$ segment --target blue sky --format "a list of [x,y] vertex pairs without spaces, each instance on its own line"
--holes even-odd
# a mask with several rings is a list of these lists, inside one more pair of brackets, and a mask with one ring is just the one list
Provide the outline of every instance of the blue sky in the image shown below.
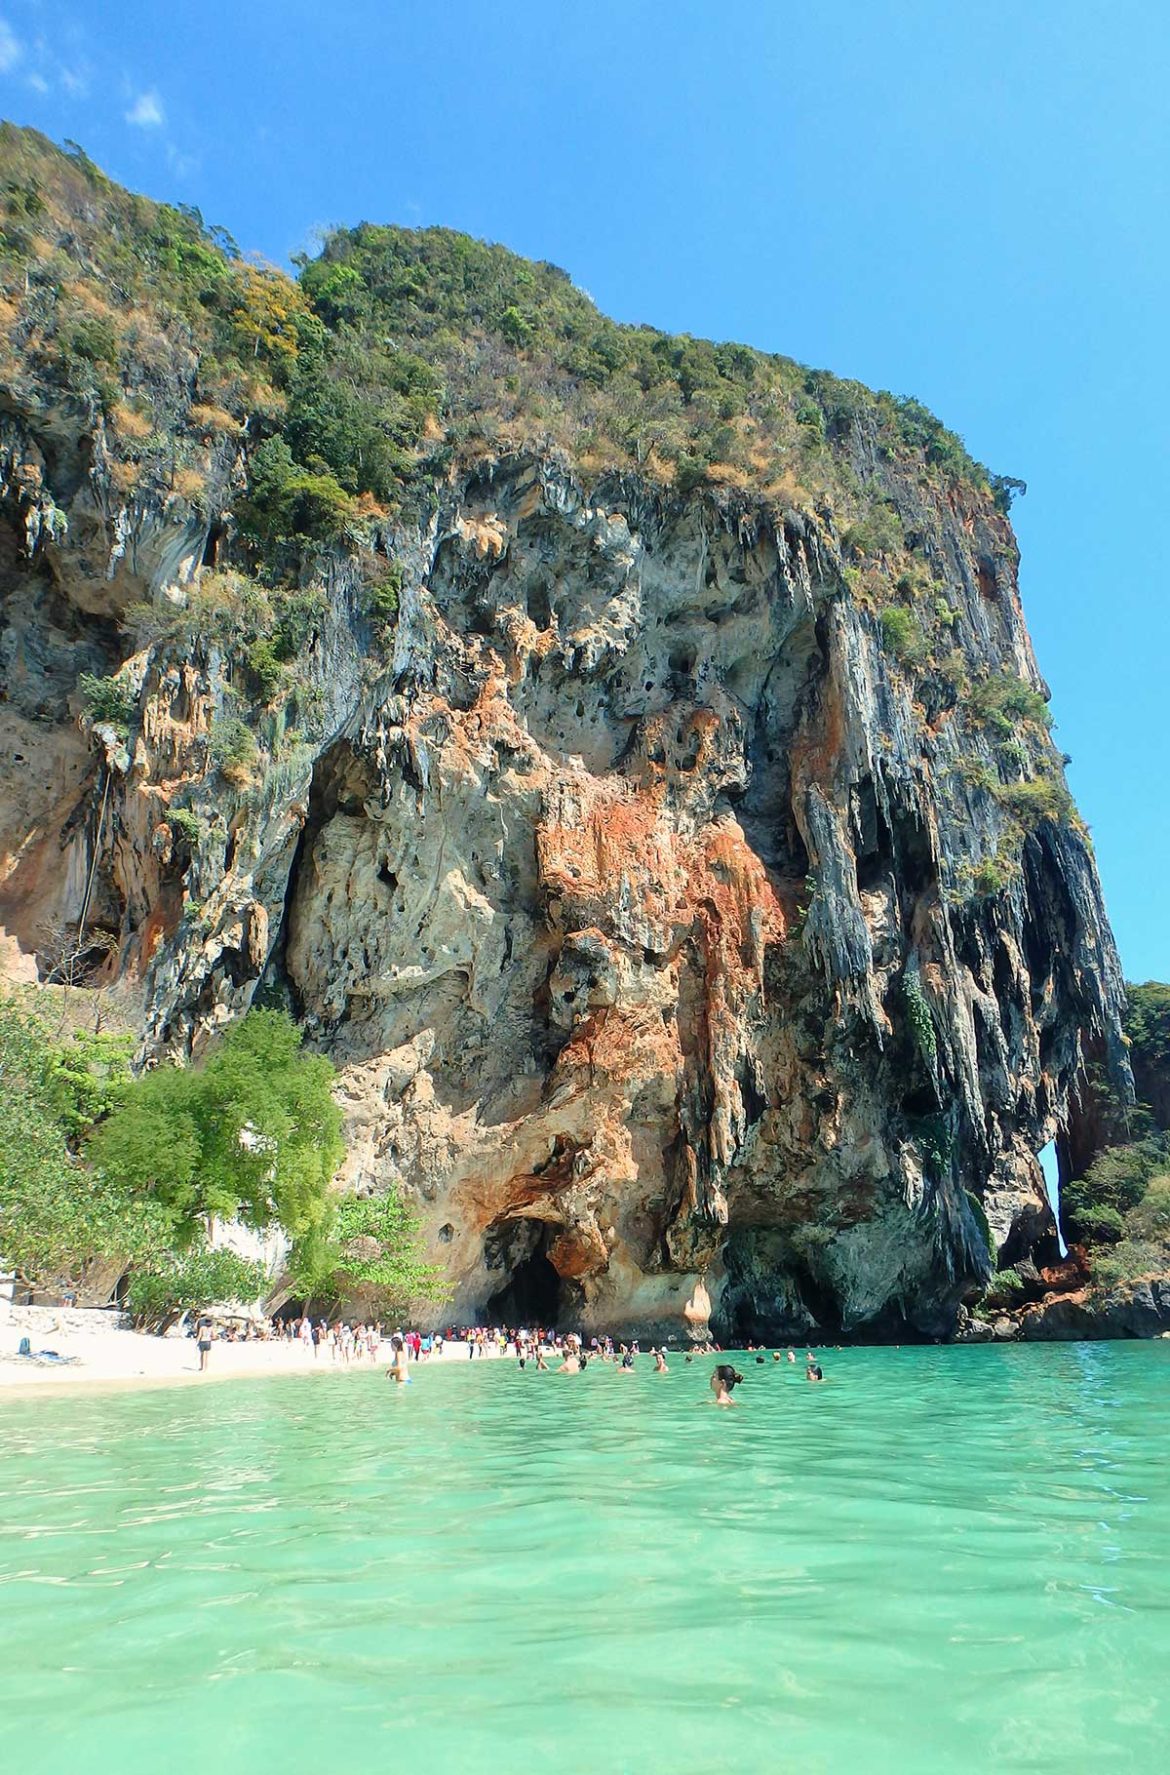
[[7,117],[80,142],[114,177],[155,196],[194,203],[248,248],[283,263],[324,224],[370,220],[453,225],[562,265],[613,316],[757,345],[926,401],[994,469],[1027,479],[1030,493],[1015,506],[1026,610],[1079,803],[1091,827],[1127,974],[1170,979],[1170,937],[1162,912],[1170,855],[1164,791],[1170,769],[1166,571],[1170,164],[1170,8],[1154,0],[985,0],[976,8],[942,0],[600,0],[574,7],[545,0],[231,0],[0,0],[0,106]]

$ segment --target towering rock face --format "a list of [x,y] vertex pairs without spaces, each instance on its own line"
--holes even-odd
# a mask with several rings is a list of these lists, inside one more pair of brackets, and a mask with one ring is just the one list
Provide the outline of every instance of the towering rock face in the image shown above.
[[[1041,718],[1041,686],[1020,611],[1011,527],[985,489],[931,478],[884,453],[860,424],[838,446],[925,568],[929,592],[909,586],[893,620],[834,507],[726,485],[666,486],[649,473],[583,464],[549,442],[446,465],[411,515],[376,520],[373,549],[395,568],[396,617],[373,622],[357,560],[325,550],[308,573],[294,697],[241,709],[242,665],[208,622],[162,624],[137,652],[119,620],[132,602],[194,612],[245,465],[247,442],[208,448],[199,500],[144,490],[120,501],[94,419],[29,398],[10,402],[4,437],[2,919],[26,966],[63,929],[109,951],[90,981],[118,991],[141,1023],[144,1052],[194,1053],[258,996],[283,997],[339,1068],[349,1134],[346,1187],[406,1192],[455,1288],[450,1313],[668,1333],[945,1335],[995,1263],[1043,1250],[1055,1230],[1035,1154],[1065,1127],[1085,1042],[1107,1055],[1122,1086],[1121,981],[1094,865]],[[126,729],[77,714],[77,674],[117,672],[135,707]]]

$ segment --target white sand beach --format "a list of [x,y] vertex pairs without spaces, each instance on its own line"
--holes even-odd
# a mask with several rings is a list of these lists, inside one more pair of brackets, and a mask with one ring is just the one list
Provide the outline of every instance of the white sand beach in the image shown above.
[[[346,1365],[333,1359],[325,1349],[316,1358],[298,1342],[214,1343],[207,1372],[199,1374],[196,1344],[184,1335],[160,1337],[126,1329],[117,1310],[15,1306],[0,1301],[0,1397],[10,1390],[110,1387],[174,1384],[205,1385],[215,1380],[297,1374],[336,1378],[378,1367],[366,1357]],[[465,1344],[447,1344],[442,1356],[427,1360],[467,1358]],[[36,1359],[42,1349],[74,1360],[61,1362]],[[17,1352],[23,1338],[29,1338],[33,1358],[20,1357]],[[383,1344],[378,1359],[388,1361],[389,1344]]]

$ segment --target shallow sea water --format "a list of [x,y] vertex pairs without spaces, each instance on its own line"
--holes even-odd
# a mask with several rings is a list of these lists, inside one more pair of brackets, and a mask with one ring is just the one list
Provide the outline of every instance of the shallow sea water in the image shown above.
[[391,1389],[378,1371],[82,1397],[0,1400],[0,1725],[6,1766],[25,1775],[362,1770],[407,1775],[841,1771],[1144,1770],[1170,1767],[1170,1342],[1148,1345],[827,1351],[825,1386],[807,1386],[802,1368],[737,1358],[747,1378],[734,1411],[708,1405],[709,1358],[655,1377],[647,1357],[632,1377],[595,1364],[580,1378],[522,1372],[511,1362],[421,1366],[410,1389]]

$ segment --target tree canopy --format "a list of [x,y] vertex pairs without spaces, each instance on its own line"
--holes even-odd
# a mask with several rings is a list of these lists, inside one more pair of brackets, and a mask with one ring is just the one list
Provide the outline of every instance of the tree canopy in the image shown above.
[[375,1311],[397,1311],[418,1300],[439,1302],[448,1298],[449,1288],[440,1270],[423,1259],[417,1217],[396,1192],[363,1198],[335,1197],[329,1222],[294,1244],[289,1267],[298,1287],[307,1295],[335,1297],[360,1290]]
[[181,1233],[190,1240],[210,1218],[237,1219],[258,1230],[278,1223],[295,1239],[309,1236],[329,1219],[328,1185],[344,1154],[340,1112],[330,1093],[335,1071],[326,1059],[303,1053],[299,1031],[285,1012],[254,1010],[229,1029],[203,1063],[183,1069],[163,1065],[137,1079],[90,1140],[89,1156],[106,1176],[134,1194],[150,1197],[173,1213]]
[[0,1255],[28,1280],[77,1278],[93,1260],[114,1258],[146,1262],[168,1248],[172,1218],[162,1205],[137,1197],[119,1181],[94,1171],[77,1157],[73,1144],[128,1086],[127,1043],[121,1038],[88,1034],[60,1035],[37,1010],[15,999],[0,1000]]
[[211,1219],[238,1220],[258,1230],[278,1224],[291,1239],[289,1272],[302,1292],[330,1300],[361,1290],[373,1309],[390,1311],[416,1300],[446,1298],[442,1274],[423,1260],[417,1218],[396,1193],[361,1200],[332,1192],[331,1180],[344,1155],[332,1064],[304,1051],[296,1024],[280,1010],[253,1010],[228,1030],[202,1063],[184,1067],[165,1064],[133,1079],[127,1038],[56,1033],[34,1007],[0,999],[0,1254],[28,1280],[43,1284],[79,1276],[94,1260],[116,1260],[132,1270],[127,1302],[140,1324],[163,1328],[184,1310],[230,1294],[250,1299],[263,1290],[263,1269],[207,1244]]

